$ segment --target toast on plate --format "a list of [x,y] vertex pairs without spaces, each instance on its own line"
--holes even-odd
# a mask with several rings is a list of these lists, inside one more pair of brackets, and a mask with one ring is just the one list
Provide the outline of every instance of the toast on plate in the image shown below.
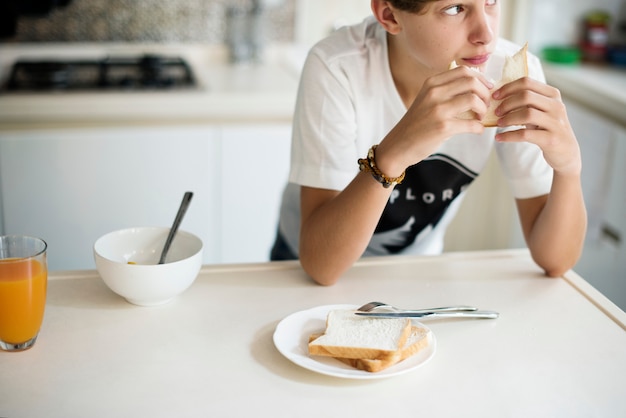
[[375,372],[383,370],[415,354],[429,345],[430,339],[430,333],[428,329],[413,324],[409,318],[375,318],[356,316],[353,310],[333,310],[328,313],[326,324],[326,330],[322,333],[314,334],[309,337],[309,354],[322,356],[333,357],[353,367],[370,372]]

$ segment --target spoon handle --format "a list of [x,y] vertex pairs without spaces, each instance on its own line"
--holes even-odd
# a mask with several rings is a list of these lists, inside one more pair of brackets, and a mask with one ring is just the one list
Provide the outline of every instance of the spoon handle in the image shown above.
[[158,264],[164,264],[166,256],[168,252],[174,237],[190,203],[193,193],[188,191],[184,195],[178,210],[178,212],[171,228],[168,235]]

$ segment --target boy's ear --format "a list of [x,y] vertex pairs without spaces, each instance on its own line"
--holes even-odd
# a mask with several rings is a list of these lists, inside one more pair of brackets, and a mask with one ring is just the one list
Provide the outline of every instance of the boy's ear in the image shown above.
[[397,34],[400,30],[400,25],[396,19],[395,14],[395,10],[388,1],[382,0],[371,0],[371,8],[374,16],[387,32],[391,34]]

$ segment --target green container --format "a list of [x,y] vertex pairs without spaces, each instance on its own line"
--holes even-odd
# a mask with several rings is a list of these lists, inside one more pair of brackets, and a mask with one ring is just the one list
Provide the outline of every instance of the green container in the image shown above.
[[542,57],[545,61],[554,63],[572,65],[578,64],[580,62],[582,54],[579,48],[571,46],[547,46],[542,51]]

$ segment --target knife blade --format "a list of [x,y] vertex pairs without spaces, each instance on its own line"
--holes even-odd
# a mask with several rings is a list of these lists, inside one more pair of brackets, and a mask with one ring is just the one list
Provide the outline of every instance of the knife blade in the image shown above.
[[355,315],[367,317],[388,318],[458,318],[462,317],[469,318],[475,318],[494,319],[499,317],[499,313],[494,311],[473,311],[443,312],[367,312],[360,312],[356,311]]

